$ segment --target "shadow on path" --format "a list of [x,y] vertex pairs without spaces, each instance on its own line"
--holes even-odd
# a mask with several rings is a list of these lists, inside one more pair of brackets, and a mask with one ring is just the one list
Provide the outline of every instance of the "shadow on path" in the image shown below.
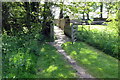
[[63,55],[66,60],[72,65],[73,69],[75,69],[77,73],[76,74],[81,78],[94,78],[94,77],[87,73],[82,67],[78,66],[75,60],[74,60],[68,55],[66,53],[62,48],[61,45],[66,42],[71,41],[68,37],[64,35],[64,33],[61,29],[56,26],[54,28],[55,37],[56,35],[57,39],[53,42],[48,43],[53,46],[57,49],[59,53]]

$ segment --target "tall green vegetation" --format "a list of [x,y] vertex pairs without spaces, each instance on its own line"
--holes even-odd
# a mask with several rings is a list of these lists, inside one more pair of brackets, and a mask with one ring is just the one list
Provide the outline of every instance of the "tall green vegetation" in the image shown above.
[[[94,46],[99,49],[112,56],[118,59],[120,59],[118,56],[119,56],[119,48],[118,50],[119,44],[119,22],[120,24],[119,19],[119,10],[117,8],[119,3],[117,2],[113,3],[114,5],[114,7],[111,7],[109,11],[114,10],[113,12],[114,12],[115,15],[115,12],[117,12],[116,14],[116,18],[114,15],[113,17],[113,13],[110,13],[109,12],[109,16],[107,20],[110,22],[106,22],[107,26],[101,25],[90,25],[86,26],[85,24],[85,26],[83,25],[79,26],[78,39],[86,42],[93,46]],[[108,5],[109,7],[112,3],[109,5]]]
[[[2,14],[3,18],[3,28],[2,26],[3,30],[2,28],[3,31],[1,32],[6,33],[9,35],[15,35],[20,33],[18,32],[22,33],[20,32],[24,32],[25,28],[28,32],[28,33],[32,31],[30,30],[34,28],[34,26],[32,25],[37,24],[41,25],[43,26],[39,26],[39,30],[41,30],[45,33],[43,35],[47,34],[48,36],[50,33],[49,29],[51,29],[46,27],[51,27],[49,26],[53,24],[51,24],[54,17],[53,17],[51,9],[50,9],[53,4],[49,2],[50,3],[46,2],[44,3],[46,4],[42,4],[38,2],[18,2],[20,3],[14,2],[4,2],[2,6],[3,8]],[[48,30],[45,29],[44,31],[44,28],[47,28]]]
[[103,2],[100,2],[100,10],[101,14],[100,12],[100,18],[103,18],[103,13],[102,15],[103,11]]
[[[42,4],[38,2],[3,2],[2,5],[2,20],[3,24],[2,29],[2,51],[3,57],[2,55],[3,71],[3,78],[34,78],[36,74],[35,71],[35,67],[37,59],[36,55],[38,57],[40,45],[43,43],[47,36],[41,32],[43,31],[48,35],[51,33],[47,31],[50,29],[50,25],[52,26],[50,22],[51,22],[53,18],[52,13],[50,7],[50,3],[47,3],[48,6],[46,8],[46,3],[44,4]],[[45,27],[46,29],[46,30],[44,29]]]
[[117,17],[116,15],[118,22],[117,20],[117,25],[116,23],[118,30],[118,34],[120,37],[120,4],[119,6],[120,2],[118,2],[117,6],[118,10],[117,13]]
[[[120,5],[119,4],[120,4],[120,1],[117,4],[118,11],[117,11],[117,19],[118,19],[118,21],[116,25],[117,25],[118,37],[119,40],[118,40],[118,50],[120,50],[120,46],[119,46],[120,45]],[[120,56],[120,54],[117,55]],[[120,51],[119,52],[120,52]]]
[[108,26],[98,25],[87,25],[85,26],[79,26],[78,38],[77,36],[78,40],[79,40],[83,41],[101,50],[110,55],[115,57],[119,59],[118,54],[118,35],[116,29],[112,28],[108,28]]
[[66,42],[68,43],[64,43],[62,46],[63,48],[67,53],[69,55],[74,59],[77,61],[78,65],[82,66],[83,68],[93,76],[97,78],[112,78],[117,79],[119,78],[118,74],[119,70],[118,72],[119,69],[118,60],[96,49],[82,42],[75,42],[73,45],[72,42]]
[[46,37],[50,38],[50,27],[53,27],[51,26],[53,23],[53,18],[54,18],[52,13],[50,9],[52,7],[53,3],[51,2],[44,2],[46,3],[42,6],[44,6],[43,13],[42,12],[43,19],[42,32]]
[[[108,3],[100,2],[70,2],[72,3],[65,5],[67,4],[62,4],[64,14],[66,15],[70,15],[69,14],[75,17],[76,19],[76,17],[79,18],[83,19],[84,21],[85,19],[89,20],[91,16],[90,13],[91,12],[97,12],[95,11],[99,12],[97,13],[101,15],[100,16],[99,18],[103,18],[103,7],[106,7],[104,5]],[[96,11],[98,10],[99,7],[99,11]],[[92,17],[94,17],[93,15]],[[83,15],[80,15],[81,14]]]
[[[51,35],[51,27],[53,26],[53,22],[54,16],[52,12],[51,8],[57,4],[52,3],[54,2],[44,2],[43,4],[38,2],[3,2],[2,5],[2,51],[3,58],[2,56],[3,70],[3,78],[34,78],[36,74],[35,70],[36,66],[37,58],[39,57],[35,57],[41,55],[39,54],[41,46],[46,39],[50,39],[51,38],[50,33]],[[93,34],[94,30],[92,31],[88,30],[79,30],[82,31],[78,34],[80,34],[78,38],[85,41],[99,46],[99,48],[105,48],[101,50],[108,52],[109,54],[114,56],[118,58],[117,53],[118,55],[117,45],[118,47],[118,38],[116,38],[116,36],[120,35],[120,14],[120,10],[118,10],[117,17],[107,24],[110,24],[107,26],[111,28],[110,29],[116,28],[118,30],[118,34],[109,33],[111,34],[110,39],[107,34],[108,33],[110,32],[105,32],[104,34],[98,30],[98,34]],[[64,4],[56,5],[62,7],[61,8],[61,14],[60,18],[62,18],[64,13],[68,11],[72,14],[74,15],[78,13],[83,14],[83,20],[85,17],[85,13],[87,17],[89,20],[90,14],[88,14],[92,11],[95,11],[97,8],[97,4],[93,2],[87,3],[83,3],[79,2],[80,3],[71,3],[74,5],[66,5]],[[70,75],[74,76],[74,74],[68,74],[67,78]],[[88,5],[86,6],[84,6],[84,4]],[[118,7],[120,6],[118,5],[117,5]],[[61,60],[60,58],[59,62]],[[74,73],[74,72],[75,71],[71,72]],[[62,76],[61,73],[60,76]]]
[[[93,46],[94,46],[108,54],[115,57],[119,59],[118,55],[119,55],[118,47],[119,45],[119,39],[118,41],[119,33],[119,10],[117,9],[119,2],[108,2],[110,3],[102,2],[81,2],[75,3],[77,2],[72,2],[72,3],[68,5],[64,5],[64,9],[63,9],[67,14],[67,12],[73,15],[73,16],[78,15],[77,18],[81,17],[77,14],[83,14],[82,18],[80,19],[85,19],[87,17],[88,20],[89,20],[89,19],[91,15],[88,13],[92,12],[96,12],[98,9],[99,7],[99,12],[97,13],[101,16],[97,17],[101,19],[103,18],[103,8],[105,7],[107,9],[108,15],[107,22],[104,23],[108,25],[107,26],[101,25],[102,26],[98,25],[91,25],[87,26],[85,24],[85,26],[83,25],[79,26],[78,39],[86,42]],[[95,18],[94,15],[93,18]],[[88,21],[89,22],[93,21],[91,20],[92,21]],[[117,15],[116,13],[117,11]]]
[[45,44],[46,39],[50,39],[50,27],[53,26],[53,21],[54,17],[52,13],[51,8],[54,4],[50,2],[46,2],[43,4],[36,2],[4,2],[2,6],[3,6],[2,15],[3,13],[2,20],[3,18],[2,41],[2,65],[3,69],[2,74],[3,72],[2,78],[58,78],[60,77],[65,78],[72,77],[76,77],[75,71],[73,70],[69,64],[66,64],[66,60],[63,60],[61,55],[59,55],[56,51],[56,49],[47,44]]

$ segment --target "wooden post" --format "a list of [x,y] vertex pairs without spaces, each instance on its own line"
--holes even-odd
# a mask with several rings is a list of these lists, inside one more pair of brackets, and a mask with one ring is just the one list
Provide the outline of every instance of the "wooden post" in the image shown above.
[[50,37],[51,41],[54,41],[54,26],[52,22],[50,24]]
[[69,16],[66,16],[65,19],[64,32],[64,34],[70,37],[71,37],[71,32],[70,21]]
[[70,26],[70,21],[69,16],[66,16],[65,19],[65,26]]
[[71,26],[71,33],[72,43],[73,45],[73,41],[74,43],[77,39],[77,37],[78,25],[74,24]]

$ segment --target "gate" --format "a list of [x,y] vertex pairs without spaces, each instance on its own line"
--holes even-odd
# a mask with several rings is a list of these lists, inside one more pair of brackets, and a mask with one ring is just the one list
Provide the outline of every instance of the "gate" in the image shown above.
[[78,26],[77,24],[73,24],[71,27],[71,37],[72,43],[76,41],[77,39]]

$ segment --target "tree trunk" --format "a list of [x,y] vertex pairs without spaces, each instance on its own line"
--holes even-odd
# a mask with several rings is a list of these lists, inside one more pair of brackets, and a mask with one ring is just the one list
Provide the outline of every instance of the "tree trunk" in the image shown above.
[[46,2],[45,2],[44,6],[43,17],[43,21],[42,30],[42,34],[46,36],[46,37],[50,37],[50,23],[48,19],[50,19],[47,17],[51,15],[47,13],[49,13],[49,9],[48,11],[49,7],[48,3],[49,4],[50,3]]
[[[63,7],[62,5],[62,9],[60,6],[60,10],[59,19],[59,25],[58,25],[61,29],[61,20],[63,17]],[[63,2],[61,2],[62,4],[63,6],[64,2]]]
[[8,35],[11,33],[11,28],[9,23],[8,22],[9,17],[10,15],[9,10],[9,6],[7,4],[9,3],[2,3],[2,31],[4,34],[4,29],[6,31]]
[[84,8],[83,15],[83,20],[85,20],[85,10]]
[[101,14],[100,12],[100,17],[102,20],[103,16],[102,14],[103,12],[103,2],[99,2],[101,3],[100,7],[100,10]]
[[60,13],[59,19],[63,18],[63,8],[62,10],[61,8]]
[[31,17],[30,14],[30,6],[29,2],[25,2],[26,15],[26,25],[29,31],[30,31],[31,27],[30,22]]
[[37,2],[32,2],[31,5],[31,13],[34,12],[35,16],[33,15],[31,16],[32,22],[38,22],[38,19],[39,15],[38,17],[39,9],[39,3]]
[[89,20],[89,11],[87,14],[87,20]]
[[85,13],[83,11],[83,20],[85,20]]

